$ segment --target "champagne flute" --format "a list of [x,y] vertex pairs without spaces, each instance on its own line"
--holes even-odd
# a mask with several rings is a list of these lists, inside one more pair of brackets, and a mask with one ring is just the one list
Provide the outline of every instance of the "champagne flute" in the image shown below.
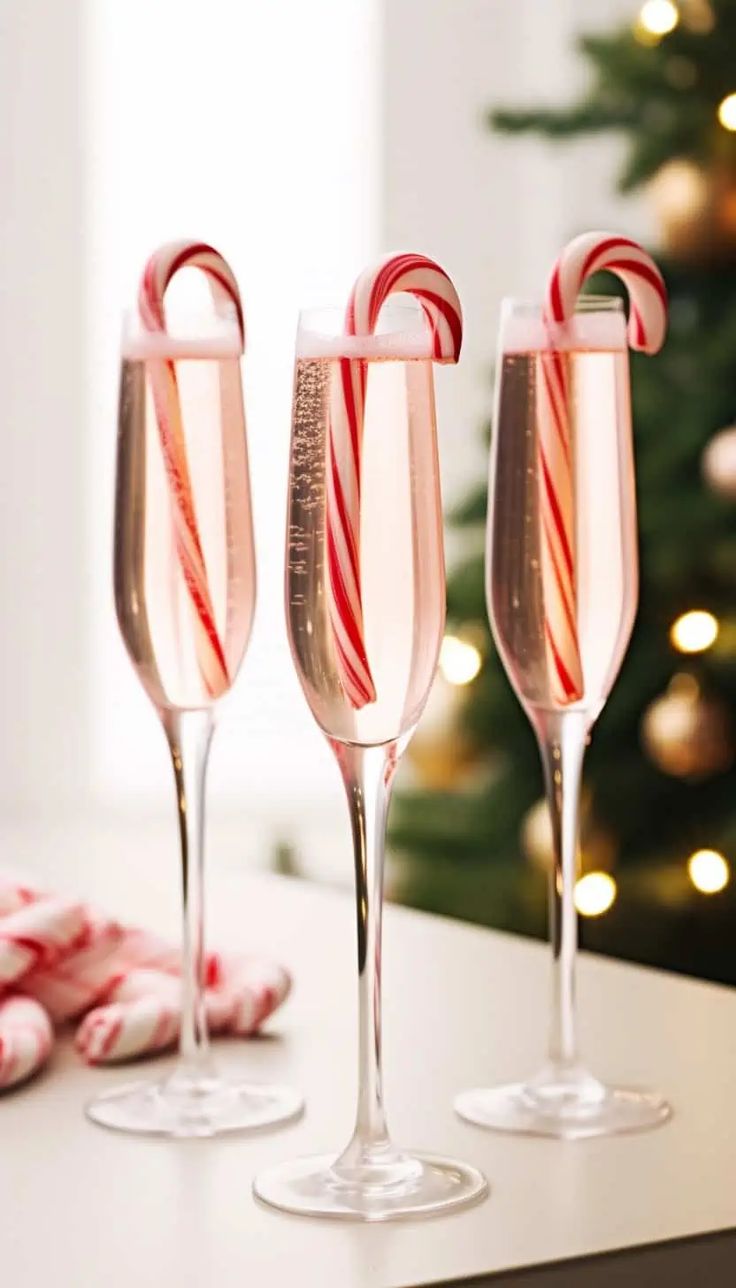
[[[242,318],[235,284],[235,309],[216,292],[217,316],[194,314],[181,334],[146,329],[139,313],[126,316],[122,343],[115,520],[114,583],[118,624],[132,664],[162,723],[172,759],[181,849],[183,902],[182,990],[179,1062],[172,1074],[160,1080],[136,1082],[95,1098],[86,1109],[93,1122],[122,1131],[180,1137],[201,1137],[277,1123],[300,1113],[302,1099],[290,1088],[260,1085],[218,1073],[210,1055],[205,1007],[204,884],[204,782],[217,709],[234,681],[248,642],[255,608],[256,579],[244,413],[240,369]],[[162,248],[176,268],[190,264],[225,275],[228,266],[210,248]],[[192,520],[186,536],[201,553],[204,581],[197,582],[194,558],[183,560],[178,519],[185,508]],[[178,426],[181,441],[172,447]]]
[[[474,1123],[502,1130],[574,1138],[647,1128],[666,1120],[671,1111],[660,1095],[648,1091],[607,1087],[588,1071],[579,1056],[576,1032],[575,969],[577,938],[575,895],[578,855],[579,794],[585,746],[619,671],[633,629],[638,597],[637,529],[627,342],[622,302],[619,298],[582,296],[554,351],[541,306],[514,300],[504,301],[500,331],[496,409],[490,468],[486,589],[491,626],[505,669],[539,742],[555,848],[549,886],[552,989],[548,1062],[539,1074],[522,1083],[464,1092],[455,1101],[458,1114]],[[555,447],[541,446],[554,426],[549,398],[551,363],[558,363],[567,399],[572,484],[565,505],[557,505],[555,481],[547,471]],[[564,559],[574,566],[576,611],[558,602],[559,578],[555,561]],[[569,628],[576,642],[572,654],[561,652]],[[571,521],[568,535],[564,531],[568,509]]]
[[[354,847],[357,909],[359,1064],[358,1106],[354,1134],[342,1154],[306,1158],[272,1168],[256,1178],[255,1195],[275,1207],[297,1213],[375,1221],[427,1214],[474,1201],[486,1193],[486,1181],[473,1167],[442,1158],[411,1155],[397,1149],[389,1138],[384,1108],[381,1057],[381,927],[386,817],[395,769],[421,715],[434,677],[445,617],[445,586],[441,503],[436,442],[433,374],[425,320],[417,306],[392,303],[383,306],[377,335],[345,338],[343,310],[312,310],[301,314],[298,331],[290,463],[286,569],[286,612],[293,659],[310,709],[334,752],[347,793]],[[345,353],[356,359],[365,381],[360,476],[359,560],[364,638],[373,696],[349,701],[349,684],[359,682],[340,651],[348,646],[334,625],[333,608],[340,574],[333,569],[332,469],[344,470],[345,458],[330,458],[330,444],[346,366]]]

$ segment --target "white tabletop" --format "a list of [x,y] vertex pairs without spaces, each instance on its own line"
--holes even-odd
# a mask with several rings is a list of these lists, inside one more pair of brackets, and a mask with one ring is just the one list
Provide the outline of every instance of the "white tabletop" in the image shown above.
[[[402,1145],[463,1157],[486,1171],[493,1193],[481,1206],[431,1221],[370,1227],[291,1217],[263,1209],[250,1197],[253,1173],[277,1160],[343,1146],[351,1127],[354,1092],[354,934],[351,902],[345,895],[287,879],[249,876],[230,863],[211,864],[210,937],[221,946],[267,949],[294,969],[294,995],[259,1042],[219,1044],[221,1063],[246,1067],[254,1078],[295,1082],[307,1095],[307,1116],[273,1134],[208,1142],[170,1143],[118,1136],[90,1126],[80,1113],[83,1100],[128,1075],[84,1068],[64,1043],[43,1078],[0,1101],[0,1241],[4,1283],[22,1288],[53,1282],[56,1288],[178,1288],[240,1284],[253,1288],[391,1288],[461,1280],[736,1226],[736,994],[729,990],[590,957],[581,960],[579,993],[585,1051],[596,1072],[625,1083],[657,1085],[675,1105],[673,1122],[645,1135],[569,1143],[494,1135],[462,1123],[451,1112],[452,1095],[460,1088],[528,1073],[541,1057],[545,1026],[547,954],[533,943],[397,908],[387,911],[385,955],[385,1045],[387,1102],[393,1136]],[[25,862],[61,887],[76,885],[117,912],[171,932],[176,924],[175,868],[153,832],[139,834],[9,833],[2,838],[4,861]]]

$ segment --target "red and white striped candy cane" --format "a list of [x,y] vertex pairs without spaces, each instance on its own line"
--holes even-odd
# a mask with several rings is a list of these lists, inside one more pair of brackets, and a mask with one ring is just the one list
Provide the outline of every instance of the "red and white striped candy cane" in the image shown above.
[[180,1009],[178,1001],[153,994],[130,1002],[113,1002],[91,1011],[86,1015],[75,1035],[75,1047],[89,1064],[112,1063],[163,1050],[173,1044],[178,1036],[180,1024]]
[[[179,980],[160,970],[136,969],[123,976],[110,992],[105,1003],[88,1012],[82,1021],[75,1037],[75,1045],[87,1062],[93,1064],[110,1063],[160,1051],[174,1044],[179,1035],[181,1010]],[[269,963],[232,957],[229,961],[217,986],[205,990],[205,1008],[209,1033],[225,1033],[240,1037],[251,1036],[280,1003],[288,991],[289,978],[287,973]]]
[[631,348],[652,354],[658,351],[664,340],[667,322],[667,295],[662,275],[649,254],[629,238],[603,232],[590,232],[573,239],[555,263],[547,285],[544,310],[551,346],[538,357],[537,410],[541,533],[541,567],[544,602],[546,647],[554,701],[561,707],[581,700],[584,690],[577,626],[577,590],[575,553],[574,463],[569,404],[569,380],[565,355],[556,345],[555,327],[564,325],[573,315],[579,293],[588,276],[603,270],[614,272],[626,285],[630,300],[628,337]]
[[[368,367],[365,360],[345,357],[339,360],[339,378],[331,398],[327,475],[326,530],[328,570],[327,591],[329,613],[340,680],[348,700],[356,710],[376,700],[376,693],[365,643],[360,554],[361,455]],[[456,289],[443,269],[431,259],[419,254],[395,254],[383,258],[360,275],[351,291],[346,317],[346,333],[350,336],[368,336],[374,332],[382,306],[391,294],[408,293],[419,299],[428,324],[430,345],[427,356],[438,362],[457,362],[462,340],[462,312]]]
[[[232,1034],[243,1037],[252,1035],[276,1008],[281,1005],[290,992],[291,980],[289,973],[278,964],[262,959],[227,953],[220,956],[220,969],[214,987],[208,990],[208,1020],[213,1030],[220,1028]],[[212,1011],[225,1001],[228,1006],[220,1023]]]
[[50,967],[38,966],[22,979],[23,991],[38,1000],[57,1023],[79,1016],[107,993],[120,974],[119,953],[127,932],[120,924],[87,910],[87,923],[80,945]]
[[54,965],[80,942],[85,930],[85,912],[83,906],[61,899],[49,898],[30,903],[0,919],[0,989],[20,979],[37,966],[48,968]]
[[[217,696],[229,685],[228,665],[216,622],[201,539],[197,522],[193,490],[189,470],[175,365],[173,361],[152,356],[147,363],[164,462],[170,489],[177,556],[196,616],[197,632],[197,655],[204,682],[210,695]],[[234,308],[241,339],[241,353],[245,342],[243,310],[237,281],[225,259],[209,245],[196,242],[178,242],[164,245],[152,255],[144,270],[139,290],[138,305],[142,325],[150,333],[166,333],[164,302],[165,292],[174,275],[183,268],[197,268],[206,274],[216,307],[226,304]]]
[[53,1030],[49,1017],[40,1004],[31,998],[14,995],[0,1002],[0,1091],[25,1080],[37,1071],[47,1060],[53,1045]]

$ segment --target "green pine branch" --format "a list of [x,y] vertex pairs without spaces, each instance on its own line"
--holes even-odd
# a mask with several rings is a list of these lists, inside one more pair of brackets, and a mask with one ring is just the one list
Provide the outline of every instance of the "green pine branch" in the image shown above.
[[621,132],[628,140],[628,151],[617,185],[622,192],[631,191],[650,179],[672,157],[736,167],[736,138],[717,124],[717,108],[723,97],[736,87],[736,65],[732,54],[736,44],[736,6],[733,0],[722,0],[715,5],[717,24],[711,40],[681,24],[656,46],[641,45],[628,27],[609,36],[583,35],[577,45],[591,72],[590,88],[577,103],[558,108],[541,106],[521,109],[494,108],[486,115],[489,126],[496,131],[513,134],[534,134],[556,141],[608,131]]

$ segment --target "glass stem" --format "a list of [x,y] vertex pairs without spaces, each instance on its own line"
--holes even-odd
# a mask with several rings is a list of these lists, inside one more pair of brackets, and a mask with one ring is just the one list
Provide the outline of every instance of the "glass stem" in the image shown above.
[[556,1075],[574,1075],[578,1068],[575,991],[575,973],[577,949],[577,914],[575,904],[575,889],[578,872],[580,794],[582,769],[588,731],[587,717],[577,711],[545,717],[538,730],[553,837],[553,861],[550,869],[549,920],[552,955],[551,1010],[549,1044],[549,1062]]
[[337,1165],[338,1170],[383,1160],[391,1149],[384,1111],[381,1060],[381,942],[384,862],[387,813],[396,761],[396,744],[368,747],[334,743],[333,747],[340,766],[348,798],[354,846],[357,924],[358,975],[359,1073],[357,1116],[352,1140]]
[[213,713],[209,710],[164,713],[163,722],[171,754],[177,797],[177,808],[181,849],[183,913],[181,974],[182,978],[180,1061],[175,1077],[191,1081],[201,1080],[211,1073],[205,1001],[205,979],[206,973],[204,911],[204,792],[209,753],[214,727]]

